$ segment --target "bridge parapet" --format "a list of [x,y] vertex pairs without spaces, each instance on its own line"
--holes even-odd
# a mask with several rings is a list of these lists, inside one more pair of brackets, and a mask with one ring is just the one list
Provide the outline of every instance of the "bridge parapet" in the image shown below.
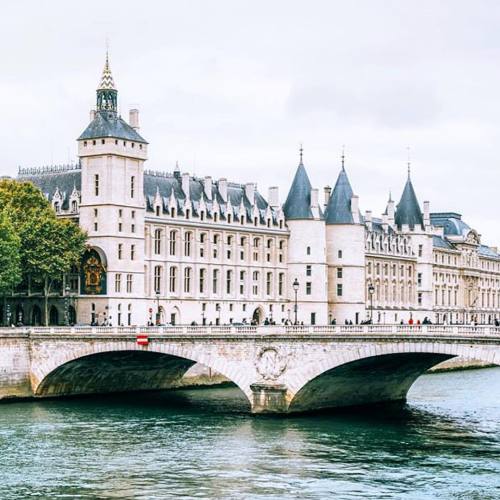
[[117,335],[132,336],[140,334],[145,334],[157,336],[228,336],[235,337],[279,335],[290,337],[304,337],[317,335],[326,336],[331,335],[336,337],[340,335],[353,336],[398,336],[402,334],[410,336],[419,335],[442,337],[443,336],[457,336],[470,338],[487,336],[500,337],[500,327],[485,325],[478,326],[464,325],[405,325],[393,324],[391,325],[290,325],[242,326],[186,326],[144,327],[105,327],[101,326],[95,327],[86,326],[71,327],[67,326],[53,327],[24,327],[0,328],[0,336],[59,335]]

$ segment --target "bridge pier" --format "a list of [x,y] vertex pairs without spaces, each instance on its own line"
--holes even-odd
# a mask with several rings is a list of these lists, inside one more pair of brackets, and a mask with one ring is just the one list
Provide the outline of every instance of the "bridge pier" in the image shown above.
[[278,414],[287,412],[287,402],[286,397],[287,389],[285,385],[260,382],[249,385],[252,392],[251,412],[255,414]]

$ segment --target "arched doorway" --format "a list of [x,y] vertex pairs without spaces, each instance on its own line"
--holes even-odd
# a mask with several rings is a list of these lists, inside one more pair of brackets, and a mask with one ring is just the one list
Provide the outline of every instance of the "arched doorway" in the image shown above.
[[59,313],[56,307],[52,305],[49,311],[49,324],[52,325],[58,325],[59,323]]
[[252,317],[252,324],[259,325],[262,323],[264,314],[262,309],[261,307],[257,307],[254,311]]
[[34,326],[40,326],[42,323],[42,315],[40,307],[38,305],[34,305],[31,312],[31,325]]

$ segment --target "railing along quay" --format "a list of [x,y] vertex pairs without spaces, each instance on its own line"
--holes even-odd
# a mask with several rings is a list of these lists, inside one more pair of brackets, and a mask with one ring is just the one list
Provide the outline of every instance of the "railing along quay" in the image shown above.
[[154,336],[170,335],[177,336],[223,335],[231,336],[282,335],[286,336],[329,335],[335,336],[342,335],[372,336],[395,335],[406,334],[410,336],[415,334],[429,336],[489,336],[500,337],[500,327],[489,325],[412,325],[387,324],[383,325],[281,325],[257,326],[246,325],[236,326],[205,326],[201,325],[171,326],[136,326],[126,327],[92,326],[22,327],[0,327],[0,335],[41,335],[45,334],[84,335],[117,335],[132,336],[140,334],[146,334]]

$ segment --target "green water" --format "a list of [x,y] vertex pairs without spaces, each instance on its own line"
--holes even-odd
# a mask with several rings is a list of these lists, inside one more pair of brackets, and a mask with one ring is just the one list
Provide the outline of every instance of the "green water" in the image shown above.
[[500,499],[500,368],[423,376],[412,388],[407,406],[401,409],[369,410],[285,418],[255,418],[246,413],[246,401],[237,389],[184,390],[178,392],[8,404],[0,405],[0,499],[136,498],[141,499],[179,498],[310,499],[328,498],[419,499],[431,498],[476,499]]

